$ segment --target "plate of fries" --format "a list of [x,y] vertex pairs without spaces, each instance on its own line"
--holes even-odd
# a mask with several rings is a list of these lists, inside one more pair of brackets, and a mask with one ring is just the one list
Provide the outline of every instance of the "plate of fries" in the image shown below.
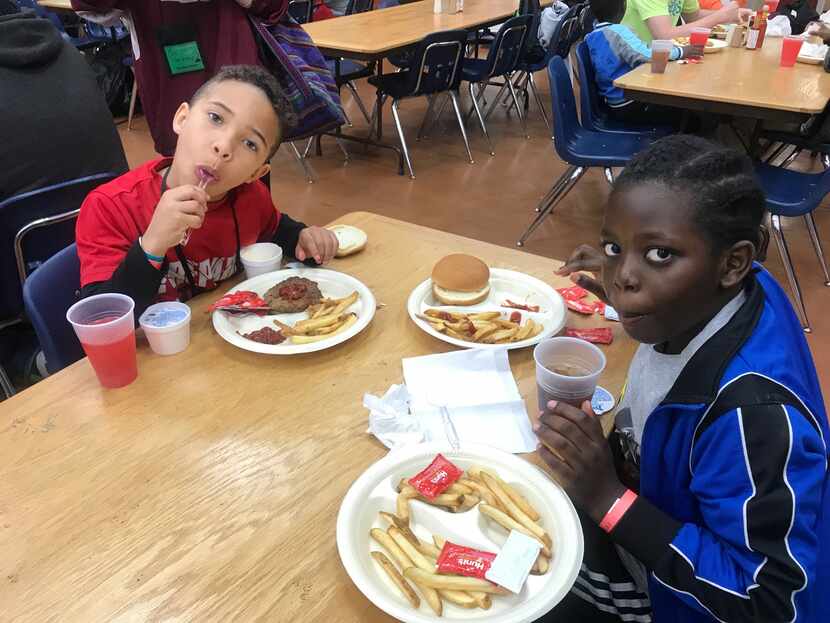
[[408,299],[407,307],[410,317],[417,326],[436,338],[454,345],[469,348],[500,348],[517,349],[535,345],[545,338],[559,333],[565,326],[567,311],[563,299],[553,287],[535,277],[511,270],[490,268],[490,294],[483,302],[470,306],[445,306],[433,298],[431,279],[427,279],[415,288]]
[[[367,470],[352,484],[341,505],[337,522],[337,546],[342,563],[357,588],[382,611],[406,623],[426,623],[441,620],[471,620],[489,623],[531,623],[548,612],[567,594],[576,579],[582,561],[583,537],[578,515],[564,491],[540,469],[521,458],[486,446],[469,445],[455,450],[440,442],[394,450]],[[515,594],[485,580],[458,575],[436,573],[436,559],[445,541],[497,554],[512,528],[538,540],[543,548],[521,592]],[[432,502],[420,496],[406,481],[429,465],[438,452],[464,471],[460,479]]]
[[[304,277],[317,283],[323,296],[322,302],[300,313],[232,314],[217,310],[213,312],[213,325],[218,334],[228,342],[242,349],[265,354],[284,355],[308,353],[330,348],[349,339],[364,329],[371,321],[376,310],[375,298],[367,286],[353,277],[333,270],[314,268],[292,268],[259,275],[243,282],[231,289],[229,293],[242,290],[252,291],[262,296],[273,286],[291,277]],[[267,344],[248,339],[243,335],[267,327],[280,332],[287,338],[281,344]]]

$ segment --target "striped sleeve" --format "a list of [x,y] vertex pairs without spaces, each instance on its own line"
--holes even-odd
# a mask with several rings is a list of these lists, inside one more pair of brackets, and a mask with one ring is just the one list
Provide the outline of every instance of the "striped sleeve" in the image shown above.
[[[629,28],[621,24],[614,24],[606,28],[606,37],[613,52],[632,68],[651,61],[651,48]],[[678,60],[682,55],[681,48],[674,46],[670,55],[670,60]]]
[[[630,549],[634,529],[639,528],[639,538],[649,544],[630,550],[650,568],[653,579],[688,605],[722,622],[785,622],[799,620],[798,596],[815,576],[818,547],[817,524],[821,504],[822,486],[827,470],[826,449],[819,424],[802,404],[773,403],[710,409],[697,427],[690,457],[691,493],[698,501],[702,516],[701,524],[673,524],[672,531],[656,529],[646,524],[620,526],[623,545]],[[661,520],[662,512],[651,506],[646,521],[667,525],[670,519]]]

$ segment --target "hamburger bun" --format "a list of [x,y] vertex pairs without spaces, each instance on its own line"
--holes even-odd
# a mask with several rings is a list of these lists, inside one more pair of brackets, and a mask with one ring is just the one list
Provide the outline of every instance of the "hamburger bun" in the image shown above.
[[489,279],[490,271],[487,265],[476,257],[464,254],[451,254],[443,258],[436,263],[432,272],[432,290],[434,298],[444,305],[473,305],[484,301],[490,293]]
[[335,257],[342,258],[357,253],[362,250],[366,246],[368,238],[366,233],[362,229],[347,225],[334,225],[327,228],[334,233],[338,240],[339,247]]

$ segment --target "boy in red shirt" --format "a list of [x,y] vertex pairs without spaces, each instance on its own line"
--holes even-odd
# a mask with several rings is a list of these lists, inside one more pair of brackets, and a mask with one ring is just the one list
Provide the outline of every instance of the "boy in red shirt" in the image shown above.
[[[269,189],[258,179],[270,170],[269,162],[279,145],[284,128],[291,122],[291,112],[275,79],[264,69],[253,66],[226,66],[198,90],[189,103],[181,104],[172,122],[178,140],[174,158],[157,158],[92,191],[83,202],[75,231],[81,267],[82,297],[104,292],[121,292],[135,300],[136,316],[157,300],[184,300],[215,287],[241,269],[240,248],[261,241],[273,241],[281,247],[285,255],[322,264],[334,257],[339,244],[331,231],[297,222],[274,208]],[[208,183],[204,189],[198,186],[203,179]]]

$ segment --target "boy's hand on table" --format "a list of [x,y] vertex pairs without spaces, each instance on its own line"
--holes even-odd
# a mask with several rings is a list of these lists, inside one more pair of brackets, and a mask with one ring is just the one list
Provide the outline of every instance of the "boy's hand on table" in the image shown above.
[[313,258],[319,264],[325,264],[335,257],[339,247],[338,239],[333,232],[326,228],[314,226],[310,226],[301,231],[295,253],[295,258],[300,261],[304,261],[308,258]]
[[207,207],[208,195],[204,190],[192,185],[185,185],[169,189],[162,195],[157,205],[150,223],[142,238],[142,247],[144,251],[153,255],[164,256],[168,249],[179,244],[188,229],[198,229],[202,225]]
[[583,403],[582,409],[578,409],[566,403],[553,401],[548,404],[548,410],[541,415],[535,430],[542,444],[538,450],[540,456],[551,469],[557,480],[569,495],[575,505],[588,514],[598,524],[614,502],[625,490],[616,473],[610,447],[603,433],[599,417],[594,414],[589,401]]
[[598,273],[602,267],[603,256],[601,252],[588,245],[580,245],[562,266],[555,271],[557,275],[570,277],[573,282],[594,294],[603,301],[608,303],[607,295],[601,283],[595,279],[584,274],[577,274],[583,271]]

